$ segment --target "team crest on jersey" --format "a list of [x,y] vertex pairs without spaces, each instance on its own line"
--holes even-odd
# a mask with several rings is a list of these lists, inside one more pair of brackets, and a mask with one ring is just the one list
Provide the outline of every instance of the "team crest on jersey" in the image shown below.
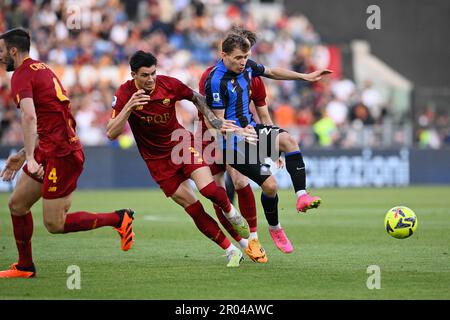
[[112,102],[112,107],[113,109],[116,105],[117,101],[117,97],[115,96],[114,95]]
[[169,98],[165,98],[163,101],[163,104],[167,106],[168,105],[170,104],[170,99]]
[[220,100],[220,94],[218,93],[213,93],[213,99],[215,102],[219,102]]

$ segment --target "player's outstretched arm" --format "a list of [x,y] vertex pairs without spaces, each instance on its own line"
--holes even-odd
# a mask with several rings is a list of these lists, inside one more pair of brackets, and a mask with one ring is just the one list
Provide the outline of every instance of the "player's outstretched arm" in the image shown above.
[[117,138],[123,131],[128,119],[132,112],[135,108],[146,103],[150,100],[150,96],[146,94],[142,89],[135,92],[119,113],[114,118],[110,119],[107,125],[106,130],[108,139],[113,140]]
[[321,80],[322,76],[332,73],[332,71],[327,69],[320,69],[313,72],[307,74],[303,73],[300,73],[286,69],[277,67],[271,68],[266,67],[264,72],[264,76],[272,79],[279,80],[303,80],[312,82]]

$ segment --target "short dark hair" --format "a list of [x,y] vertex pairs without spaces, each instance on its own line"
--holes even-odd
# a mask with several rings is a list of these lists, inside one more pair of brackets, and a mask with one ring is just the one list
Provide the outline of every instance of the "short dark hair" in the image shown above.
[[136,52],[135,52],[130,59],[130,65],[131,69],[133,72],[137,72],[139,68],[143,67],[147,67],[156,66],[157,64],[157,60],[155,56],[153,56],[153,54],[140,50]]
[[244,37],[240,35],[232,33],[229,33],[225,39],[222,43],[222,51],[228,54],[229,54],[235,49],[239,49],[244,52],[246,52],[250,50],[250,41]]
[[8,31],[0,35],[0,39],[4,40],[7,48],[10,49],[11,47],[15,47],[21,52],[28,52],[30,51],[31,39],[29,32],[22,28],[16,28]]
[[250,46],[253,47],[255,44],[257,40],[257,34],[251,31],[235,25],[231,28],[230,33],[239,35],[245,38],[250,42]]

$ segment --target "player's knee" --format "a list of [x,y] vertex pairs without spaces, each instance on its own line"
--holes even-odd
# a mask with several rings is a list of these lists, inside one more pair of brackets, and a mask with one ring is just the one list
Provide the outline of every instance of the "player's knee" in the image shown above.
[[63,233],[64,231],[64,223],[62,223],[58,221],[52,220],[48,220],[44,219],[44,225],[48,231],[49,232],[53,234]]
[[280,150],[284,152],[291,152],[299,150],[299,147],[297,142],[295,138],[294,137],[287,133],[283,133],[282,136],[282,138],[280,140]]
[[266,194],[268,196],[273,197],[277,194],[278,190],[276,181],[272,178],[268,178],[261,186],[261,187],[265,195]]
[[249,182],[247,178],[248,177],[243,176],[238,178],[233,179],[233,183],[235,190],[239,190],[247,186]]
[[8,206],[11,214],[20,216],[21,215],[25,215],[31,209],[24,205],[23,201],[19,201],[21,200],[13,196],[9,199],[8,204]]

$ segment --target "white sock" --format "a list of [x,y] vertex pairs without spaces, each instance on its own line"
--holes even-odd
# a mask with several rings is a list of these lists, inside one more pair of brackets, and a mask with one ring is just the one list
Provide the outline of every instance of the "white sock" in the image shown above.
[[249,236],[248,240],[258,239],[258,237],[257,232],[250,232],[250,236]]
[[281,228],[281,224],[279,223],[275,226],[273,226],[269,225],[269,229],[274,230],[280,229]]
[[306,190],[300,190],[296,192],[297,198],[303,195],[307,194]]
[[228,218],[232,218],[236,215],[236,211],[233,205],[231,205],[231,211],[227,213],[226,214],[223,210],[223,212],[227,219]]
[[243,238],[239,241],[240,248],[241,247],[243,249],[244,249],[248,247],[248,240]]
[[226,254],[230,254],[233,251],[239,250],[232,242],[229,247],[225,249]]

